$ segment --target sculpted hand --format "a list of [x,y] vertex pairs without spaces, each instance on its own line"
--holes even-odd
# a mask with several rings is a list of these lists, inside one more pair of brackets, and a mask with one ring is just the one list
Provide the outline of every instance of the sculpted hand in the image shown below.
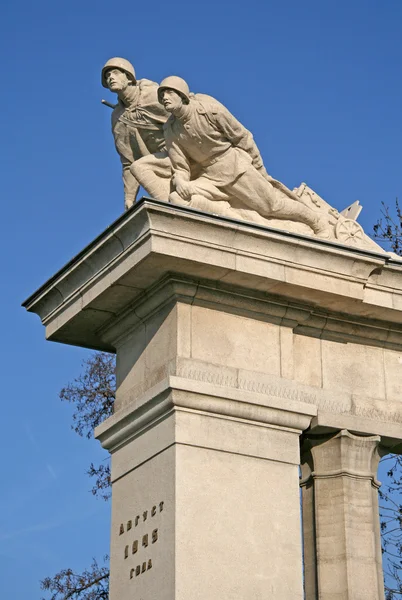
[[177,193],[184,199],[190,199],[191,195],[195,193],[195,189],[192,183],[176,177],[175,180],[175,184]]

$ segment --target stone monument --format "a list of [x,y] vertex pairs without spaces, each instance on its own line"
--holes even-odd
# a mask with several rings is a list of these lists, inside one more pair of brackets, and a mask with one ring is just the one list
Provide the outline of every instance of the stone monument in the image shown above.
[[[384,600],[376,474],[379,457],[389,452],[402,452],[401,354],[402,346],[402,261],[375,245],[356,222],[358,204],[338,213],[304,183],[293,192],[267,174],[251,135],[226,109],[211,97],[192,95],[178,78],[167,78],[157,94],[171,116],[164,127],[166,150],[135,159],[130,167],[138,182],[147,170],[158,190],[169,182],[166,200],[142,198],[24,303],[26,309],[41,316],[49,340],[117,353],[117,389],[114,415],[98,427],[95,434],[112,456],[111,600],[267,600]],[[300,464],[303,507],[301,522],[299,490]],[[148,168],[162,160],[162,170]]]

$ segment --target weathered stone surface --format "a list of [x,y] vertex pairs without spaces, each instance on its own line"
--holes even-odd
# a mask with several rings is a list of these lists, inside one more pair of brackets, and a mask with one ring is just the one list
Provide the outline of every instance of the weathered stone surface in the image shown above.
[[[245,369],[253,365],[253,370],[262,372],[267,371],[276,375],[280,375],[280,349],[279,326],[262,322],[238,315],[223,313],[208,308],[191,306],[192,357],[196,360],[207,360],[213,364],[218,364],[241,369]],[[250,345],[250,340],[254,341]]]

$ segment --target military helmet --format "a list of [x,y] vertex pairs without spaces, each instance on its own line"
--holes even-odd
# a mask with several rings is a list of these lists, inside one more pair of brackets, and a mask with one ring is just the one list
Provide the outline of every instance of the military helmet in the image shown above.
[[106,71],[116,68],[126,73],[126,74],[135,85],[136,81],[135,71],[133,66],[128,60],[119,57],[115,57],[108,60],[103,67],[101,76],[102,86],[106,88],[108,87],[106,81],[105,75]]
[[185,99],[188,104],[190,92],[189,87],[185,80],[180,77],[176,76],[169,76],[162,81],[158,89],[158,97],[159,103],[162,103],[162,97],[161,95],[164,89],[169,89],[173,90],[179,94]]

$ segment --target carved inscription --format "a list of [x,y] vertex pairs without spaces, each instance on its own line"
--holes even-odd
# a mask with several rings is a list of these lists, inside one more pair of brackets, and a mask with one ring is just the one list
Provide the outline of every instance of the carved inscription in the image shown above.
[[164,501],[160,501],[159,503],[154,505],[149,509],[143,511],[134,518],[127,521],[126,524],[121,523],[118,532],[118,536],[130,533],[130,535],[136,534],[136,527],[138,537],[132,541],[130,540],[125,541],[124,549],[123,553],[124,559],[130,561],[130,556],[135,555],[136,562],[140,563],[130,568],[129,573],[129,579],[134,579],[153,568],[153,559],[148,556],[141,556],[141,553],[149,552],[153,544],[157,543],[160,535],[159,531],[159,527],[154,527],[145,532],[141,531],[140,525],[146,522],[151,526],[153,518],[155,526],[159,522],[157,518],[164,509]]
[[137,564],[136,568],[131,568],[130,573],[130,579],[133,579],[135,575],[136,576],[137,576],[152,568],[152,559],[148,559],[148,561],[143,561],[142,566]]

